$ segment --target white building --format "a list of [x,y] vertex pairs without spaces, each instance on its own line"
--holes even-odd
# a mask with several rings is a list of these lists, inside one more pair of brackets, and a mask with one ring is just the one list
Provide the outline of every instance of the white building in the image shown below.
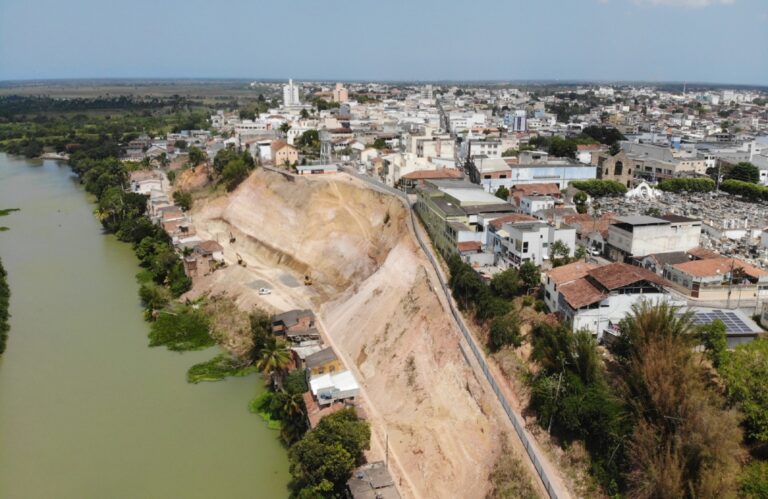
[[621,262],[628,257],[644,256],[651,254],[673,252],[684,252],[699,246],[702,228],[702,221],[676,215],[666,215],[659,217],[653,217],[637,215],[616,218],[615,222],[608,229],[608,255],[612,260]]
[[283,103],[285,107],[297,106],[301,104],[299,96],[299,89],[298,85],[294,85],[291,78],[287,85],[283,86]]
[[520,200],[520,211],[525,214],[532,215],[537,212],[554,208],[555,204],[555,199],[550,196],[541,196],[532,195],[528,196],[523,196]]
[[349,370],[338,372],[325,374],[314,376],[309,380],[310,390],[317,401],[319,405],[327,405],[337,401],[350,399],[354,399],[359,392],[360,387],[354,376]]
[[504,223],[498,230],[491,224],[488,236],[494,252],[496,264],[502,268],[517,267],[528,261],[540,266],[549,259],[550,246],[556,241],[562,241],[569,249],[569,256],[573,255],[576,243],[576,229],[566,225],[555,227],[544,222],[536,222],[522,222]]
[[527,131],[527,114],[525,110],[507,111],[504,116],[504,124],[510,131],[515,132],[523,132]]

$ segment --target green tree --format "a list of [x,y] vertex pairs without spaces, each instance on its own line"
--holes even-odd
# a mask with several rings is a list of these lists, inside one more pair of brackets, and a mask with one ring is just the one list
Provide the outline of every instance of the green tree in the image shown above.
[[248,177],[250,170],[246,163],[242,159],[238,158],[229,161],[224,167],[221,174],[221,181],[225,184],[228,191],[233,191]]
[[506,187],[502,185],[496,190],[495,195],[497,197],[501,199],[506,201],[509,197],[509,191]]
[[570,254],[571,250],[568,245],[561,240],[556,240],[551,245],[549,249],[549,257],[554,268],[570,263]]
[[182,151],[186,150],[186,149],[188,145],[187,141],[186,141],[182,139],[179,139],[174,142],[174,147]]
[[515,312],[511,312],[506,315],[494,318],[491,324],[489,333],[488,344],[489,349],[493,352],[497,352],[505,346],[511,345],[518,348],[522,343],[521,326],[519,317]]
[[306,109],[302,109],[300,114],[300,118],[303,119],[307,119],[309,118],[309,114],[307,110]]
[[756,460],[746,466],[741,476],[740,493],[740,497],[747,499],[763,499],[768,498],[768,461],[760,461]]
[[256,363],[257,368],[261,371],[264,376],[268,376],[271,382],[278,385],[282,382],[282,379],[288,367],[291,363],[291,357],[289,351],[283,342],[276,341],[272,342],[267,342],[261,351],[260,356]]
[[526,261],[520,266],[519,275],[523,285],[529,293],[534,290],[538,289],[541,283],[541,276],[539,268],[531,261]]
[[173,192],[173,197],[174,203],[179,206],[183,210],[188,212],[191,208],[193,203],[193,199],[191,193],[179,190]]
[[730,402],[738,406],[744,414],[744,423],[747,439],[764,444],[768,443],[768,382],[768,338],[761,338],[752,342],[738,346],[724,355],[719,368],[719,372],[725,383],[727,396]]
[[760,177],[760,171],[758,167],[749,162],[740,162],[731,168],[725,176],[726,179],[732,179],[755,184],[759,183]]
[[385,139],[380,137],[375,139],[372,145],[372,147],[373,147],[380,150],[382,149],[386,149],[388,147]]
[[207,157],[206,153],[200,149],[194,146],[191,146],[188,151],[188,164],[193,167],[194,167],[206,161]]
[[697,331],[700,343],[704,348],[707,355],[715,367],[719,367],[723,357],[727,349],[726,325],[720,320],[716,318],[712,323],[698,326]]
[[587,213],[588,210],[587,205],[588,195],[582,191],[578,191],[573,197],[573,201],[576,207],[577,213],[582,214]]
[[284,122],[280,125],[279,130],[283,135],[286,135],[291,128],[292,128],[289,122],[285,121],[287,122]]
[[615,156],[621,152],[621,148],[620,143],[616,142],[612,144],[611,144],[609,148],[609,153],[611,156]]
[[518,272],[515,268],[509,268],[493,276],[490,285],[491,290],[499,297],[507,299],[511,299],[517,296],[521,284]]

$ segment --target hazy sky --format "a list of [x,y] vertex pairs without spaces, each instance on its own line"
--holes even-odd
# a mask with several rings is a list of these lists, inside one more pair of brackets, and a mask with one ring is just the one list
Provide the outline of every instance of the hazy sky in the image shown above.
[[431,80],[436,79],[576,79],[725,82],[768,85],[768,0],[395,0],[381,1],[359,0],[127,0],[0,0],[0,80],[17,79],[101,77],[159,77]]

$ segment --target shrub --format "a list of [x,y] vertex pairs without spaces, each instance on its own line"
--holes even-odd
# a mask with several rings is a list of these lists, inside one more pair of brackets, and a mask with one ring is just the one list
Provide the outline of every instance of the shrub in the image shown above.
[[593,179],[591,180],[573,181],[569,184],[577,189],[585,192],[593,197],[614,196],[624,195],[627,191],[627,188],[622,184],[616,181],[608,180]]
[[149,335],[151,347],[163,345],[174,351],[197,350],[213,346],[215,342],[209,333],[210,325],[208,319],[202,311],[195,309],[190,306],[182,306],[175,312],[163,312],[159,314],[156,321],[152,323]]
[[692,192],[712,192],[715,188],[715,182],[709,178],[675,178],[664,180],[658,185],[659,189],[668,192],[679,192],[683,191]]

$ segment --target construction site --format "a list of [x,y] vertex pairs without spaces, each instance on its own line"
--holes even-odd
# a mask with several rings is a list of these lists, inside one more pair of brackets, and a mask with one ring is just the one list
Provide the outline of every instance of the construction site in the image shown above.
[[[191,215],[199,236],[218,241],[223,247],[227,266],[197,280],[192,294],[227,294],[246,312],[257,306],[274,313],[300,308],[313,308],[329,345],[336,350],[361,384],[361,400],[373,432],[369,461],[386,459],[403,497],[485,497],[489,490],[489,473],[500,454],[505,434],[510,436],[510,450],[526,464],[529,476],[519,478],[534,483],[542,497],[548,496],[500,404],[460,347],[461,335],[451,319],[446,297],[439,292],[435,271],[415,239],[408,208],[400,198],[378,192],[352,176],[338,175],[331,179],[309,179],[258,169],[234,193],[213,195],[197,200]],[[258,293],[268,287],[271,294]]]

